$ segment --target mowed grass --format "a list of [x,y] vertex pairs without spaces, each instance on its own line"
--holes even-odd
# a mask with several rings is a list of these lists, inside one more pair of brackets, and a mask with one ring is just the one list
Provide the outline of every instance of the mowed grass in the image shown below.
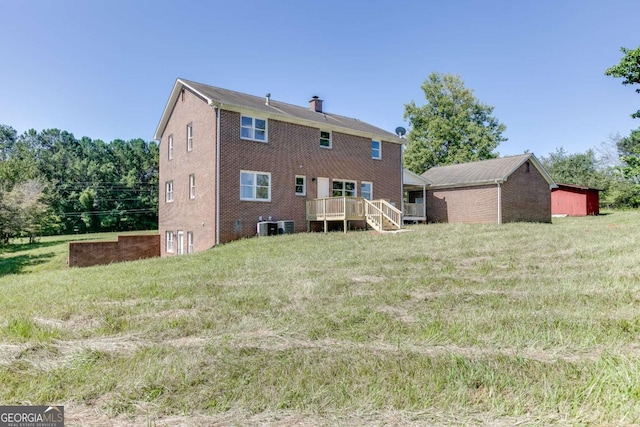
[[80,269],[60,268],[26,274],[5,274],[0,279],[0,404],[64,404],[69,425],[244,425],[248,424],[361,425],[627,425],[640,424],[640,212],[615,212],[597,217],[555,219],[553,224],[460,225],[440,224],[410,226],[408,232],[381,235],[374,232],[303,234],[241,240],[199,254]]

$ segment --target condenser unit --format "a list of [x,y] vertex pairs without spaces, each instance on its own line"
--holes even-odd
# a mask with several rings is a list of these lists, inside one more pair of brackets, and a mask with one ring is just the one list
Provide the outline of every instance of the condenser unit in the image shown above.
[[257,223],[257,236],[263,236],[278,235],[278,223],[274,221],[262,221]]
[[277,228],[278,234],[293,234],[294,232],[294,221],[290,220],[285,220],[281,221],[277,221]]

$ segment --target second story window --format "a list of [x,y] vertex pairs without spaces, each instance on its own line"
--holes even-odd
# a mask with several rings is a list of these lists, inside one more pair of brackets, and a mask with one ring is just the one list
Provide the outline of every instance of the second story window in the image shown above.
[[173,202],[173,181],[167,181],[166,184],[166,202]]
[[325,131],[320,131],[320,147],[327,148],[332,148],[331,132]]
[[241,116],[241,138],[255,140],[263,142],[267,142],[267,122],[265,119],[255,118],[247,116]]
[[193,126],[191,123],[187,125],[187,151],[192,151],[193,149]]
[[373,159],[381,159],[381,142],[379,141],[372,140],[371,143],[371,155]]
[[173,154],[174,144],[173,135],[169,135],[168,140],[168,158],[169,160],[173,159]]
[[195,199],[195,176],[196,175],[192,174],[190,175],[189,176],[189,191],[190,199]]

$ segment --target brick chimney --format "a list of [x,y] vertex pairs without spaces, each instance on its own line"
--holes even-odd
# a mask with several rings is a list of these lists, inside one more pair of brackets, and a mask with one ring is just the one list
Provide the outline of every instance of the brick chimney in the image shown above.
[[310,110],[313,111],[322,113],[322,105],[323,101],[317,96],[313,96],[309,103]]

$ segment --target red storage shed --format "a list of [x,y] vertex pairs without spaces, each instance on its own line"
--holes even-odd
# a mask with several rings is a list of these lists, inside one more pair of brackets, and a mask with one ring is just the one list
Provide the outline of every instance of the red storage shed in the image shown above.
[[561,184],[557,183],[557,188],[552,189],[551,197],[552,205],[552,215],[584,216],[589,215],[599,215],[599,190],[587,187],[568,184]]

